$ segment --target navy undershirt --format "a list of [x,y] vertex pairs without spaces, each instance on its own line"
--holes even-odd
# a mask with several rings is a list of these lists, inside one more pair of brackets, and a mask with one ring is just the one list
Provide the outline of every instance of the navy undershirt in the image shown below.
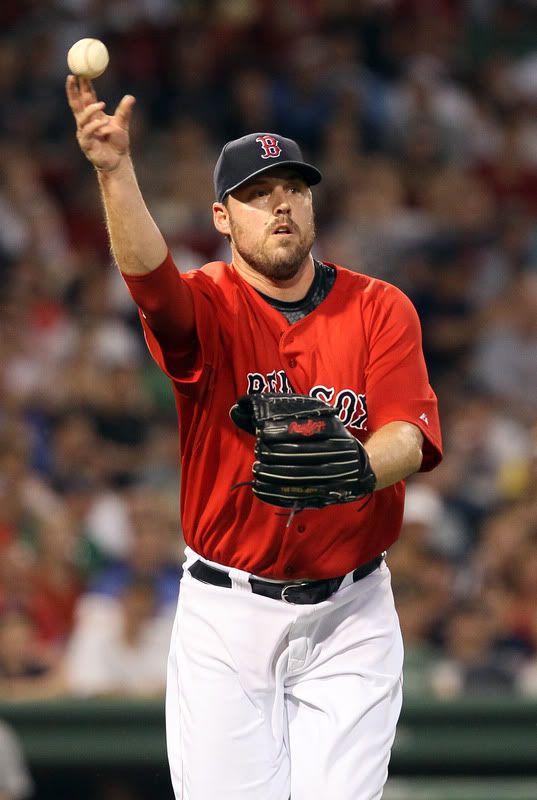
[[312,283],[304,298],[298,301],[286,302],[266,295],[261,292],[258,292],[263,299],[285,316],[290,325],[303,318],[310,313],[326,298],[333,286],[336,278],[336,272],[335,268],[314,260],[315,275]]

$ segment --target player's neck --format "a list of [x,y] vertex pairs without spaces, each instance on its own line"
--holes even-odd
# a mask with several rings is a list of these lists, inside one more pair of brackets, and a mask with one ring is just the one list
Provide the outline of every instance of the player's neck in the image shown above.
[[290,302],[298,301],[305,297],[314,279],[315,273],[314,263],[311,254],[308,255],[294,277],[288,280],[278,280],[272,279],[260,273],[241,258],[234,254],[233,265],[242,278],[259,292],[275,299]]

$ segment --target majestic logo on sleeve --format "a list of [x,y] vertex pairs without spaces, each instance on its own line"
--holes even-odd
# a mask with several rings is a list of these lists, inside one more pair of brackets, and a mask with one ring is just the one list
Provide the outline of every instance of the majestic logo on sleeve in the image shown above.
[[282,152],[277,139],[275,137],[267,135],[256,137],[256,142],[260,143],[263,150],[261,156],[263,159],[272,158],[277,158]]
[[[367,421],[368,417],[365,393],[358,393],[351,389],[346,389],[336,392],[335,388],[317,384],[309,390],[309,395],[335,407],[338,411],[341,422],[348,428],[352,428],[356,430],[367,430]],[[249,372],[247,376],[248,383],[247,390],[248,394],[267,392],[283,394],[292,394],[294,390],[284,370],[280,370],[267,373]],[[309,434],[300,431],[304,436]],[[318,431],[311,431],[310,435]]]

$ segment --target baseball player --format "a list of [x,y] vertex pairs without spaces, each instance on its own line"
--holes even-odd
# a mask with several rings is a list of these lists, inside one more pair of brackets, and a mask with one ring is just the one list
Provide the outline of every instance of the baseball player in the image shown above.
[[401,704],[402,642],[384,553],[399,535],[404,501],[404,479],[415,471],[432,469],[442,457],[436,398],[429,385],[421,348],[420,325],[410,300],[392,285],[314,258],[311,253],[315,234],[311,186],[322,180],[319,170],[304,161],[297,143],[274,133],[254,133],[226,144],[215,167],[214,225],[231,242],[232,264],[217,262],[181,275],[142,198],[129,153],[129,123],[135,98],[124,96],[113,115],[106,114],[89,81],[67,77],[67,96],[76,120],[79,146],[97,170],[114,258],[137,305],[149,352],[172,381],[180,421],[182,522],[187,545],[185,568],[170,651],[166,704],[168,756],[177,800],[300,800],[376,800],[381,798]]

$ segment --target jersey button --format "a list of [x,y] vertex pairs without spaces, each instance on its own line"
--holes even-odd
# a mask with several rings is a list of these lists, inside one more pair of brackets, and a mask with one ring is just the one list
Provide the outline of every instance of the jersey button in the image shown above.
[[289,362],[289,367],[294,368],[296,367],[297,363],[296,359],[294,358],[290,358],[288,364]]
[[286,567],[284,571],[286,575],[293,575],[294,571],[294,570],[293,566],[290,565]]
[[306,529],[306,526],[302,524],[301,524],[297,526],[297,531],[300,533],[304,533]]

